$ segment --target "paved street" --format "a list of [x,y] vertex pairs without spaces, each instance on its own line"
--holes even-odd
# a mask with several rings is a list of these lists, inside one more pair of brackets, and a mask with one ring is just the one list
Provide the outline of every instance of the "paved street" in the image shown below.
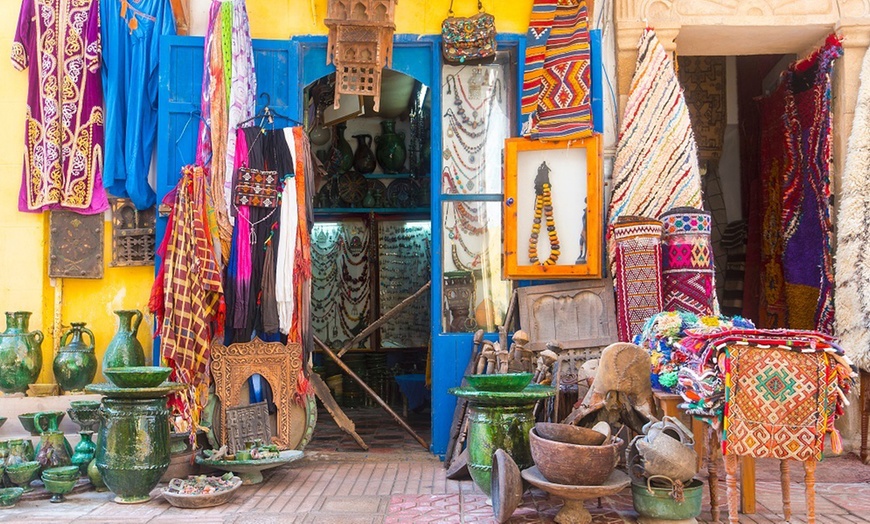
[[[266,481],[259,485],[243,486],[233,501],[221,507],[198,510],[174,509],[154,491],[155,497],[149,503],[127,506],[112,503],[110,494],[87,491],[70,494],[64,504],[51,504],[45,499],[21,501],[17,507],[0,512],[0,523],[15,522],[57,524],[66,522],[87,523],[119,523],[262,524],[319,523],[364,524],[377,523],[495,523],[485,497],[470,481],[447,481],[440,461],[422,451],[403,450],[395,453],[310,452],[305,460],[266,473]],[[822,524],[849,524],[870,522],[870,484],[864,482],[840,483],[820,482],[817,486],[817,523]],[[536,490],[526,491],[524,502],[510,522],[550,522],[562,503]],[[741,523],[781,523],[778,481],[760,480],[758,486],[758,514],[741,516]],[[597,524],[634,524],[636,515],[632,509],[630,492],[626,490],[617,497],[604,500],[601,508],[590,508]],[[850,470],[863,467],[853,458],[825,460],[819,467],[821,480],[829,480],[846,463]],[[803,486],[796,483],[792,486],[793,523],[805,522]],[[702,522],[710,522],[706,499]],[[758,478],[769,478],[771,473],[762,469]]]

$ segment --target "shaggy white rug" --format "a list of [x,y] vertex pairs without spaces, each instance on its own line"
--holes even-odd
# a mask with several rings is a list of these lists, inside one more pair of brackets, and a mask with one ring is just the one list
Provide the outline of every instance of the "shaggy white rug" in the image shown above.
[[846,353],[859,368],[870,372],[870,184],[868,180],[868,167],[870,163],[870,51],[864,57],[860,76],[861,80],[851,133],[848,143],[845,167],[842,179],[841,199],[837,216],[837,244],[835,262],[835,310],[836,332]]

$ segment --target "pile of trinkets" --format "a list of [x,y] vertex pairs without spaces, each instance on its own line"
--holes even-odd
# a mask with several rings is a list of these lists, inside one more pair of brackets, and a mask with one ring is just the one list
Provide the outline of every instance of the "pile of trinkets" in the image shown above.
[[210,477],[205,475],[191,476],[186,479],[175,478],[171,480],[166,491],[173,494],[196,495],[214,494],[235,488],[237,483],[233,481],[235,477],[233,473],[229,472],[219,477]]

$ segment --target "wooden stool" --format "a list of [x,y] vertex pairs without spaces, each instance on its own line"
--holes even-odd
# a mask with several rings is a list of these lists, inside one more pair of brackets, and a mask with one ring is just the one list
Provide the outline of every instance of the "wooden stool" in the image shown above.
[[[736,477],[737,471],[738,455],[727,455],[725,459],[727,492],[730,524],[739,524],[738,510],[739,502]],[[808,524],[815,524],[815,470],[817,461],[813,459],[804,462],[805,476],[805,487]],[[781,460],[780,465],[780,475],[784,519],[787,523],[791,517],[790,492],[790,481],[789,460]],[[714,520],[718,520],[718,516],[714,514]]]

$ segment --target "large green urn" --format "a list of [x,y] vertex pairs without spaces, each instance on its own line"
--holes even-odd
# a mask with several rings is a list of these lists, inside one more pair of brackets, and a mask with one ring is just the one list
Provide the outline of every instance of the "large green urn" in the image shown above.
[[102,421],[99,433],[95,458],[97,467],[104,483],[116,496],[115,501],[121,503],[136,503],[149,501],[151,490],[155,487],[170,464],[169,436],[170,432],[169,413],[165,395],[158,398],[104,398],[100,410]]
[[498,449],[502,449],[511,456],[521,470],[533,466],[529,441],[529,431],[535,426],[534,407],[537,402],[553,395],[556,391],[552,387],[533,384],[518,392],[482,391],[470,387],[452,388],[449,392],[468,401],[469,423],[467,445],[469,454],[468,465],[469,472],[476,485],[486,494],[490,496],[493,453]]
[[407,154],[404,133],[395,133],[395,122],[391,120],[385,120],[381,122],[382,132],[375,140],[377,144],[376,151],[376,156],[379,163],[385,173],[398,173],[403,170]]
[[[95,355],[94,338],[93,332],[85,327],[85,323],[73,322],[69,330],[65,332],[61,338],[59,351],[53,362],[53,370],[56,381],[64,391],[78,391],[82,389],[93,381],[97,367],[97,359]],[[89,336],[89,343],[85,343],[83,335]]]
[[137,332],[142,320],[142,313],[137,310],[118,310],[114,312],[119,318],[118,330],[108,345],[102,361],[102,369],[121,367],[145,366],[145,355],[143,347],[137,338]]
[[42,357],[41,344],[43,340],[43,333],[37,330],[30,332],[28,325],[31,312],[6,312],[6,319],[7,328],[0,336],[0,390],[6,393],[26,392],[28,385],[36,382],[42,367]]

